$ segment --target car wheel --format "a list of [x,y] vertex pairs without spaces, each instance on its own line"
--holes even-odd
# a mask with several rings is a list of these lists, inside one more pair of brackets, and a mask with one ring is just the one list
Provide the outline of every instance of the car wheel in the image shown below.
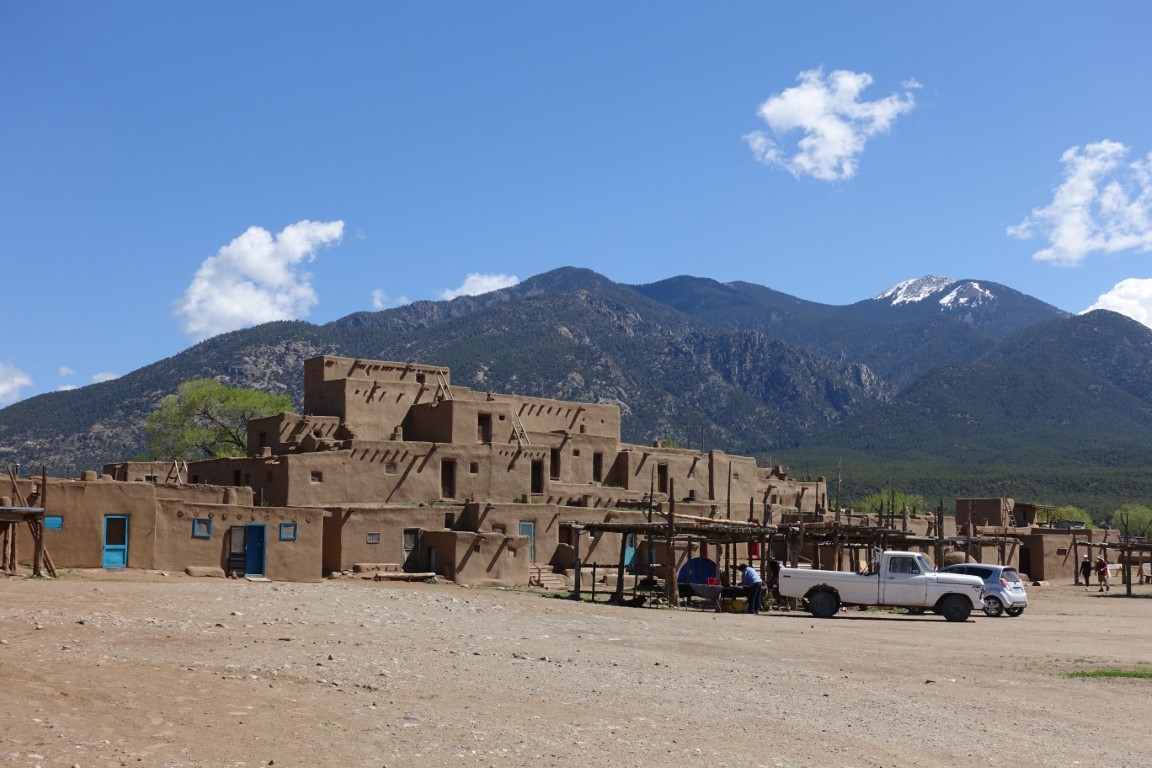
[[971,611],[971,606],[968,600],[960,595],[953,594],[945,597],[941,602],[938,612],[942,614],[948,622],[964,622],[969,618]]
[[1025,611],[1024,607],[1010,607],[1005,609],[1006,613],[1009,617],[1015,617],[1020,615]]
[[818,591],[808,596],[808,605],[810,613],[816,618],[831,618],[837,614],[839,607],[839,600],[833,593],[826,591]]
[[983,610],[985,614],[991,617],[1000,617],[1005,611],[1005,607],[999,598],[992,596],[984,597],[984,605]]

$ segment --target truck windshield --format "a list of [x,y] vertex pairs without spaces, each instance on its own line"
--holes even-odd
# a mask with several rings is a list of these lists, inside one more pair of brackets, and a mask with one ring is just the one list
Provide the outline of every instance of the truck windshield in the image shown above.
[[935,570],[929,563],[926,558],[923,554],[918,554],[916,556],[922,570],[922,572],[927,573],[933,572]]

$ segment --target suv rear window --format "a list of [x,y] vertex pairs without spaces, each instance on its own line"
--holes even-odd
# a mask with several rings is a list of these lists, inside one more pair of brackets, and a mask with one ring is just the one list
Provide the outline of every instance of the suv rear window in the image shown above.
[[1008,582],[1020,582],[1021,580],[1018,574],[1014,568],[1005,568],[1002,573],[1002,578]]

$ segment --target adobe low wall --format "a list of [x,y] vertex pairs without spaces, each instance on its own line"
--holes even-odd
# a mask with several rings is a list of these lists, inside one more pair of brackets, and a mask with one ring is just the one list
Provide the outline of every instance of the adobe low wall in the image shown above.
[[443,530],[450,519],[454,525],[463,508],[457,505],[410,505],[383,507],[328,507],[329,516],[324,520],[325,538],[323,557],[323,569],[325,573],[351,570],[356,563],[397,563],[412,571],[425,570],[425,565],[421,562],[419,549],[405,551],[403,533],[405,529],[421,530],[421,538],[428,530]]
[[[183,570],[189,566],[217,567],[227,571],[230,545],[230,531],[235,527],[262,524],[265,528],[265,577],[275,581],[309,582],[321,580],[324,511],[319,509],[255,507],[188,502],[179,500],[161,499],[158,505],[154,551],[151,568],[163,570]],[[209,520],[209,526],[198,526],[202,535],[208,527],[208,536],[193,536],[195,520]],[[295,523],[294,527],[284,528],[281,523]],[[294,540],[285,537],[294,532]]]
[[[152,563],[155,531],[156,487],[150,482],[74,481],[49,478],[45,506],[45,516],[61,516],[61,528],[44,531],[44,542],[56,568],[99,568],[103,567],[104,523],[106,515],[126,516],[128,520],[127,568],[150,568]],[[18,560],[29,565],[34,557],[34,543],[26,525],[19,525],[18,530]],[[32,489],[21,484],[21,491],[27,495]]]
[[423,561],[432,565],[436,573],[463,586],[527,586],[530,574],[528,550],[529,546],[527,537],[460,531],[431,531],[422,536],[421,547]]

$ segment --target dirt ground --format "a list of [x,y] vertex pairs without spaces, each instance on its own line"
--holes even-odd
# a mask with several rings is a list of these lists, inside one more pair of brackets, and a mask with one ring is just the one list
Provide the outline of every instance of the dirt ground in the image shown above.
[[54,580],[0,579],[0,765],[27,766],[701,766],[1015,766],[1136,765],[1151,753],[1152,680],[1069,678],[1070,670],[1152,665],[1152,588],[1140,586],[1137,600],[1091,592],[1067,584],[1030,588],[1031,605],[1021,618],[975,617],[967,623],[855,610],[821,622],[799,612],[753,616],[579,604],[526,592],[344,580],[315,584],[277,584],[139,573],[81,572]]

